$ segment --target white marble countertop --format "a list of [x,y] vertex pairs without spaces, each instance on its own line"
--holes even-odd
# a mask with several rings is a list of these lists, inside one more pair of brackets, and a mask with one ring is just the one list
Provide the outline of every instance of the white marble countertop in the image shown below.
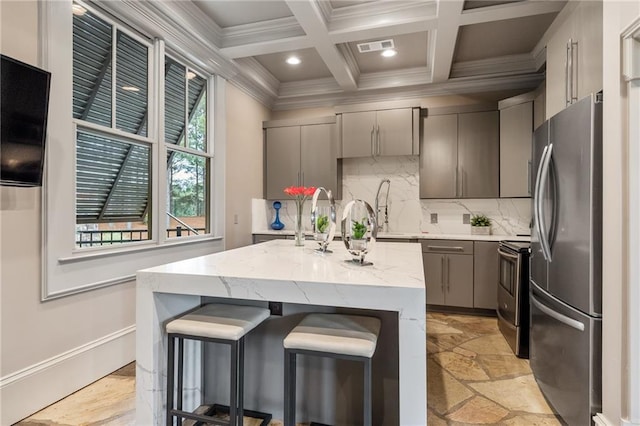
[[[398,376],[399,394],[397,404],[401,425],[426,425],[426,320],[425,316],[426,294],[423,271],[421,245],[416,243],[377,243],[365,259],[373,262],[373,266],[362,266],[344,261],[352,258],[342,244],[331,244],[332,254],[319,254],[314,251],[316,244],[309,241],[302,247],[295,247],[293,240],[275,240],[137,271],[136,316],[137,337],[136,354],[137,370],[136,387],[136,424],[165,424],[163,408],[166,370],[166,338],[163,327],[166,321],[200,304],[202,296],[264,302],[275,301],[295,304],[367,309],[398,313]],[[192,398],[197,401],[201,386],[199,371],[193,371],[186,382],[194,392]],[[281,408],[271,407],[275,416]]]
[[[529,236],[515,235],[483,235],[461,234],[438,234],[419,232],[420,233],[397,232],[379,232],[377,238],[378,240],[391,239],[434,239],[457,240],[482,241],[500,241],[504,240],[517,241],[530,241],[531,237]],[[265,231],[254,232],[253,235],[272,235],[293,236],[295,231],[289,230],[283,230],[279,231],[273,230],[263,230]],[[305,234],[311,236],[312,232],[306,232]],[[335,233],[338,238],[340,233]]]

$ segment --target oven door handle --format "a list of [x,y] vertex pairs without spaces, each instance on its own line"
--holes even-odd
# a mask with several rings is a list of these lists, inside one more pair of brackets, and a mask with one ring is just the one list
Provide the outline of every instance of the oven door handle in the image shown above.
[[501,256],[516,260],[518,260],[518,255],[514,255],[510,253],[504,251],[500,248],[498,248],[498,252]]

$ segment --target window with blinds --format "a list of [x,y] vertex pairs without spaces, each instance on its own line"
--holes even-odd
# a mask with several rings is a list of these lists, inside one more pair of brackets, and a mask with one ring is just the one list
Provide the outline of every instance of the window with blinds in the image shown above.
[[[208,78],[187,66],[165,55],[164,63],[154,63],[153,43],[97,11],[78,3],[73,9],[73,114],[75,130],[76,174],[76,248],[110,246],[154,239],[153,233],[157,231],[160,242],[168,238],[182,237],[209,233],[209,181],[212,153],[208,146],[208,119],[207,98]],[[155,155],[160,155],[159,167],[166,167],[166,181],[158,179],[159,171],[153,169]],[[166,199],[166,205],[158,206],[158,218],[152,217],[154,199]],[[150,111],[159,111],[164,127],[150,119]],[[164,69],[164,74],[158,82],[151,79],[154,69]],[[149,95],[164,91],[164,101],[162,105]],[[156,186],[163,196],[151,193]]]

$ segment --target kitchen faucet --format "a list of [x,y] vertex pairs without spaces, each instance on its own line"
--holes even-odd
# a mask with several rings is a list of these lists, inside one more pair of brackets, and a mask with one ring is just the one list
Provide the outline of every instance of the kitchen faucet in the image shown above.
[[[389,199],[388,199],[390,187],[390,180],[387,178],[383,178],[380,183],[377,190],[375,201],[375,214],[376,224],[378,231],[384,231],[384,227],[388,232],[388,205]],[[387,188],[384,205],[380,205],[379,200],[382,187],[386,182]],[[384,208],[384,223],[381,224],[379,219],[381,208]]]

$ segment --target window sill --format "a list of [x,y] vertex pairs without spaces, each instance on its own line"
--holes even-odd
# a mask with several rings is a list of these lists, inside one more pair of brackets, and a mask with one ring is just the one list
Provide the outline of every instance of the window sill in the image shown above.
[[85,261],[130,254],[147,251],[157,250],[161,250],[178,246],[199,244],[214,241],[219,241],[223,240],[224,236],[207,236],[203,237],[195,237],[177,240],[167,240],[164,244],[160,245],[153,243],[145,243],[118,249],[87,252],[83,250],[75,250],[73,256],[58,258],[58,264],[68,264]]

